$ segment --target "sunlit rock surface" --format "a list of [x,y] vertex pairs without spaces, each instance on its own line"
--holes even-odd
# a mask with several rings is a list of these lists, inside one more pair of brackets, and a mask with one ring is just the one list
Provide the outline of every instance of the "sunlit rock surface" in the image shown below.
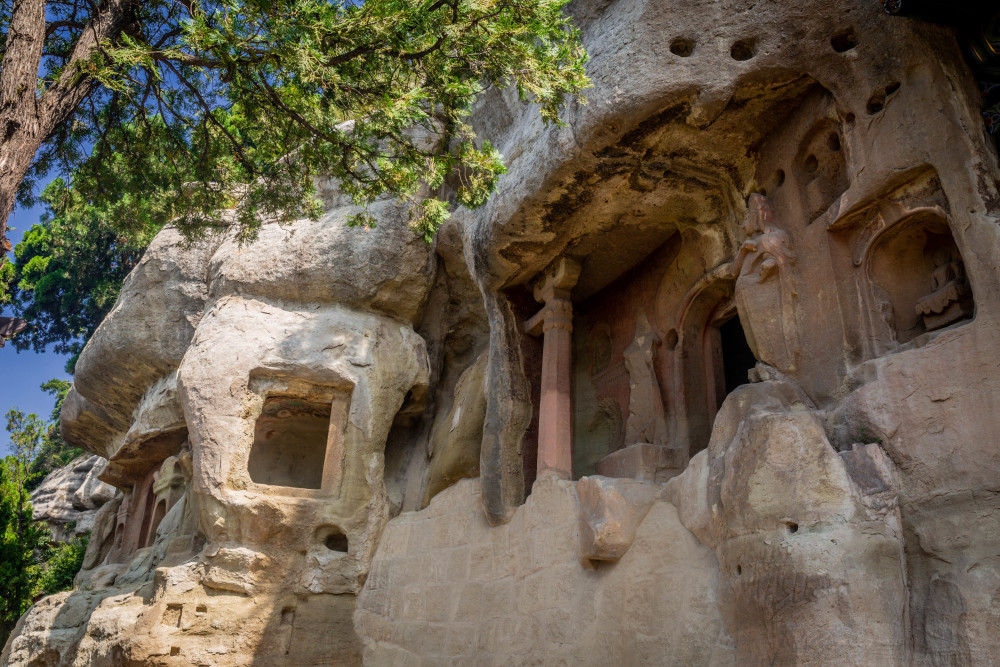
[[[159,234],[82,356],[61,424],[66,440],[109,459],[100,477],[123,492],[99,509],[77,590],[41,600],[24,616],[1,655],[4,665],[651,664],[996,664],[1000,659],[1000,332],[1000,169],[979,115],[980,96],[950,30],[882,13],[878,1],[802,2],[579,0],[571,5],[591,55],[589,104],[566,108],[563,127],[547,126],[512,93],[489,90],[472,117],[511,167],[484,208],[458,212],[430,247],[414,237],[395,203],[379,202],[375,230],[351,230],[342,223],[351,210],[331,183],[323,186],[328,209],[320,221],[263,225],[259,241],[241,249],[227,232],[186,246],[170,228]],[[569,472],[536,460],[539,441]]]

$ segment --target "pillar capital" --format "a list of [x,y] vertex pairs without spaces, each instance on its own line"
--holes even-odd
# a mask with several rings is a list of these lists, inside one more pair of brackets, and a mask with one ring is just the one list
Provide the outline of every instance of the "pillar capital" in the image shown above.
[[575,260],[569,257],[560,257],[551,265],[535,283],[533,290],[534,297],[538,302],[546,303],[553,299],[569,299],[572,289],[578,281],[581,271],[581,265]]

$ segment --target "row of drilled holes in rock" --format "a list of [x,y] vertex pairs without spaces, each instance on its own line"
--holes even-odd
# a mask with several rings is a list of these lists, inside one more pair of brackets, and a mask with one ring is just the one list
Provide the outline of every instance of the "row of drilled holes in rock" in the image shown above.
[[[885,86],[883,90],[876,91],[869,99],[866,107],[870,116],[880,112],[884,109],[886,99],[899,89],[900,83],[895,81]],[[731,47],[730,54],[733,59],[739,61],[751,60],[756,54],[758,41],[754,38],[737,40]],[[831,38],[831,46],[837,53],[843,53],[853,49],[858,45],[858,40],[852,28]],[[669,47],[671,52],[677,56],[686,58],[693,55],[696,43],[694,39],[684,38],[675,38]],[[854,120],[852,114],[850,120]]]
[[[736,61],[746,61],[751,59],[756,55],[758,42],[757,38],[748,38],[735,41],[730,48],[730,56]],[[847,29],[834,36],[830,41],[832,49],[840,54],[854,49],[858,44],[857,37],[853,29]],[[695,40],[683,37],[677,37],[671,43],[669,49],[675,55],[686,58],[693,55],[696,44]]]

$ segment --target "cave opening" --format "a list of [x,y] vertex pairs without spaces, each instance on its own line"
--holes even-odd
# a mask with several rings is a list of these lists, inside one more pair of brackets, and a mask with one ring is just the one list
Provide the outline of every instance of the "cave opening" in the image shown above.
[[251,479],[259,484],[307,489],[318,489],[322,487],[325,460],[330,429],[331,404],[284,397],[271,397],[265,400],[262,412],[255,425],[253,444],[250,451],[248,470]]
[[719,406],[725,397],[739,386],[748,383],[748,372],[756,365],[757,361],[746,339],[742,325],[737,315],[723,323],[719,328],[720,342],[724,381],[723,385],[724,391],[719,402]]

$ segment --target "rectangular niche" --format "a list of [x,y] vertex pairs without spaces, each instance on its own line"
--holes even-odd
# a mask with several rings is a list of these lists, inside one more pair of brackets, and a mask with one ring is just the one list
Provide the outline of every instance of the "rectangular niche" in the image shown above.
[[346,396],[338,395],[332,401],[308,400],[292,397],[273,396],[266,398],[254,428],[254,438],[248,461],[248,473],[254,483],[271,486],[311,490],[331,490],[339,483],[344,429],[346,422]]

